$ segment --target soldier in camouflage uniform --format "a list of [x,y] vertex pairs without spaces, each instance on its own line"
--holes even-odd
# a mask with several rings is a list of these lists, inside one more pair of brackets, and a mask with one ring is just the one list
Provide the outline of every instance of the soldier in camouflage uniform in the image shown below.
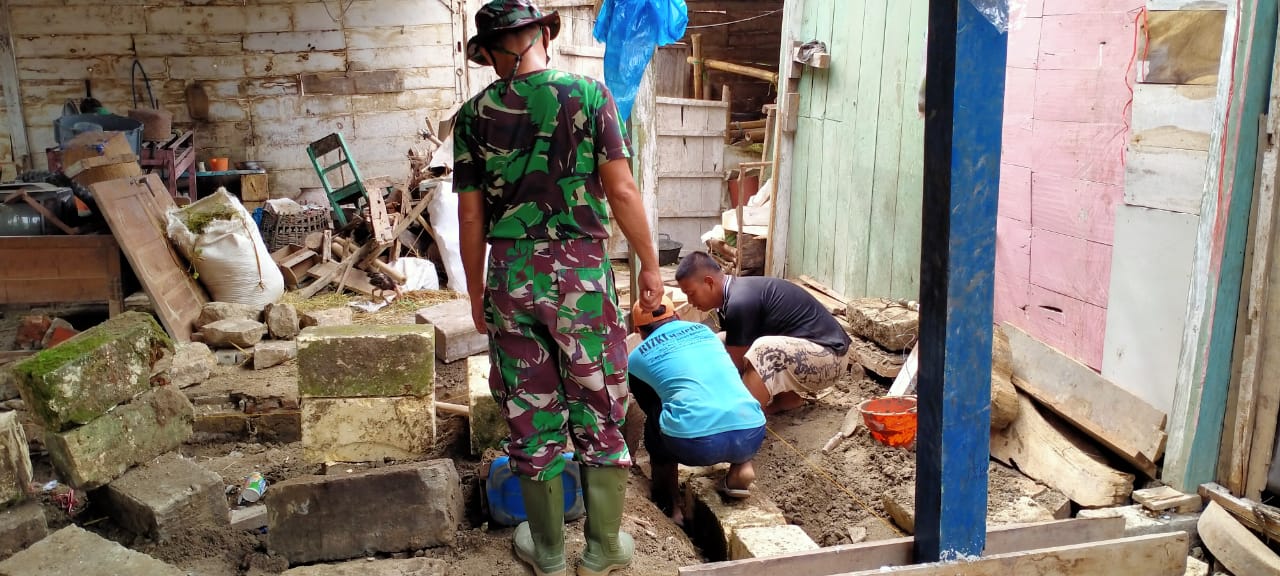
[[[628,161],[630,154],[612,96],[600,81],[547,68],[547,48],[560,29],[556,12],[544,14],[528,0],[492,0],[475,15],[477,34],[467,42],[468,58],[476,63],[493,66],[500,78],[462,106],[455,122],[454,188],[458,192],[461,248],[476,328],[490,334],[491,389],[509,425],[508,453],[519,478],[529,521],[518,526],[513,538],[516,554],[539,574],[565,574],[563,517],[562,452],[571,449],[583,466],[587,543],[578,575],[605,575],[630,563],[633,540],[619,530],[630,457],[620,429],[627,409],[626,336],[605,244],[609,234],[608,207],[640,259],[641,308],[656,308],[662,293],[656,253]],[[490,244],[486,275],[483,249]]]

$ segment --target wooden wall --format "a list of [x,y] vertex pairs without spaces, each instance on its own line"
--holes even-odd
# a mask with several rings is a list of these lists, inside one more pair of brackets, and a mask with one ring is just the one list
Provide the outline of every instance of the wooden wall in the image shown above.
[[[706,26],[760,16],[755,19],[726,26],[714,26],[706,28],[690,28],[683,42],[689,43],[688,33],[702,34],[704,57],[773,70],[777,69],[781,33],[783,0],[686,0],[689,14],[689,26]],[[718,71],[710,71],[708,75],[713,99],[720,99],[722,88],[726,84],[730,86],[734,112],[740,114],[759,114],[763,105],[774,102],[776,98],[776,87],[767,82]]]
[[1069,0],[1044,0],[1024,3],[1011,14],[997,239],[995,321],[1008,321],[1096,369],[1101,366],[1108,301],[1116,204],[1121,203],[1125,185],[1124,150],[1129,121],[1126,73],[1133,50],[1135,9],[1143,7],[1143,0],[1114,0],[1082,3]]
[[800,37],[826,41],[831,53],[830,70],[806,70],[801,81],[799,119],[792,159],[790,202],[785,275],[810,275],[848,297],[875,296],[916,298],[919,284],[923,145],[923,119],[917,110],[927,21],[927,3],[892,0],[805,0]]

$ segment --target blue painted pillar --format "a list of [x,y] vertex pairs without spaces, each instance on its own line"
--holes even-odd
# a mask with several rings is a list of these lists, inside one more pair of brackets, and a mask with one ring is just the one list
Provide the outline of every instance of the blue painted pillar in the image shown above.
[[984,547],[989,454],[990,384],[994,261],[1007,37],[967,0],[930,0],[926,81],[925,164],[922,235],[919,401],[916,497],[916,562],[927,562],[979,555]]

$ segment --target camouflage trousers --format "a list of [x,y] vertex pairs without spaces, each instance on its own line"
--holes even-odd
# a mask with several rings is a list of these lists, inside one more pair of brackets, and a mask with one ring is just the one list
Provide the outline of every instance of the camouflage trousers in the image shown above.
[[485,315],[490,341],[490,388],[511,430],[507,447],[514,472],[540,480],[555,479],[564,468],[563,451],[572,449],[581,463],[599,466],[631,466],[631,459],[621,431],[628,405],[626,329],[617,305],[613,276],[603,242],[591,239],[551,241],[493,239],[489,258],[485,297]]

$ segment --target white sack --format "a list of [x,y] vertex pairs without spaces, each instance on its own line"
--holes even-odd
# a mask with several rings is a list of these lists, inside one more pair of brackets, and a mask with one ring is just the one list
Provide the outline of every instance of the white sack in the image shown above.
[[[447,288],[464,295],[467,291],[465,277],[460,250],[460,231],[458,223],[458,199],[452,188],[452,179],[438,181],[435,189],[429,193],[427,209],[431,226],[431,233],[436,243],[448,277]],[[430,166],[453,166],[453,138],[451,134],[436,151],[432,157]]]
[[[278,301],[284,291],[283,277],[272,258],[252,218],[240,202],[222,187],[215,194],[199,200],[185,208],[171,210],[168,214],[167,234],[187,260],[193,264],[199,280],[208,290],[215,301],[244,304],[261,307]],[[182,216],[206,211],[231,215],[230,219],[221,219],[210,221],[198,235],[188,228]]]

